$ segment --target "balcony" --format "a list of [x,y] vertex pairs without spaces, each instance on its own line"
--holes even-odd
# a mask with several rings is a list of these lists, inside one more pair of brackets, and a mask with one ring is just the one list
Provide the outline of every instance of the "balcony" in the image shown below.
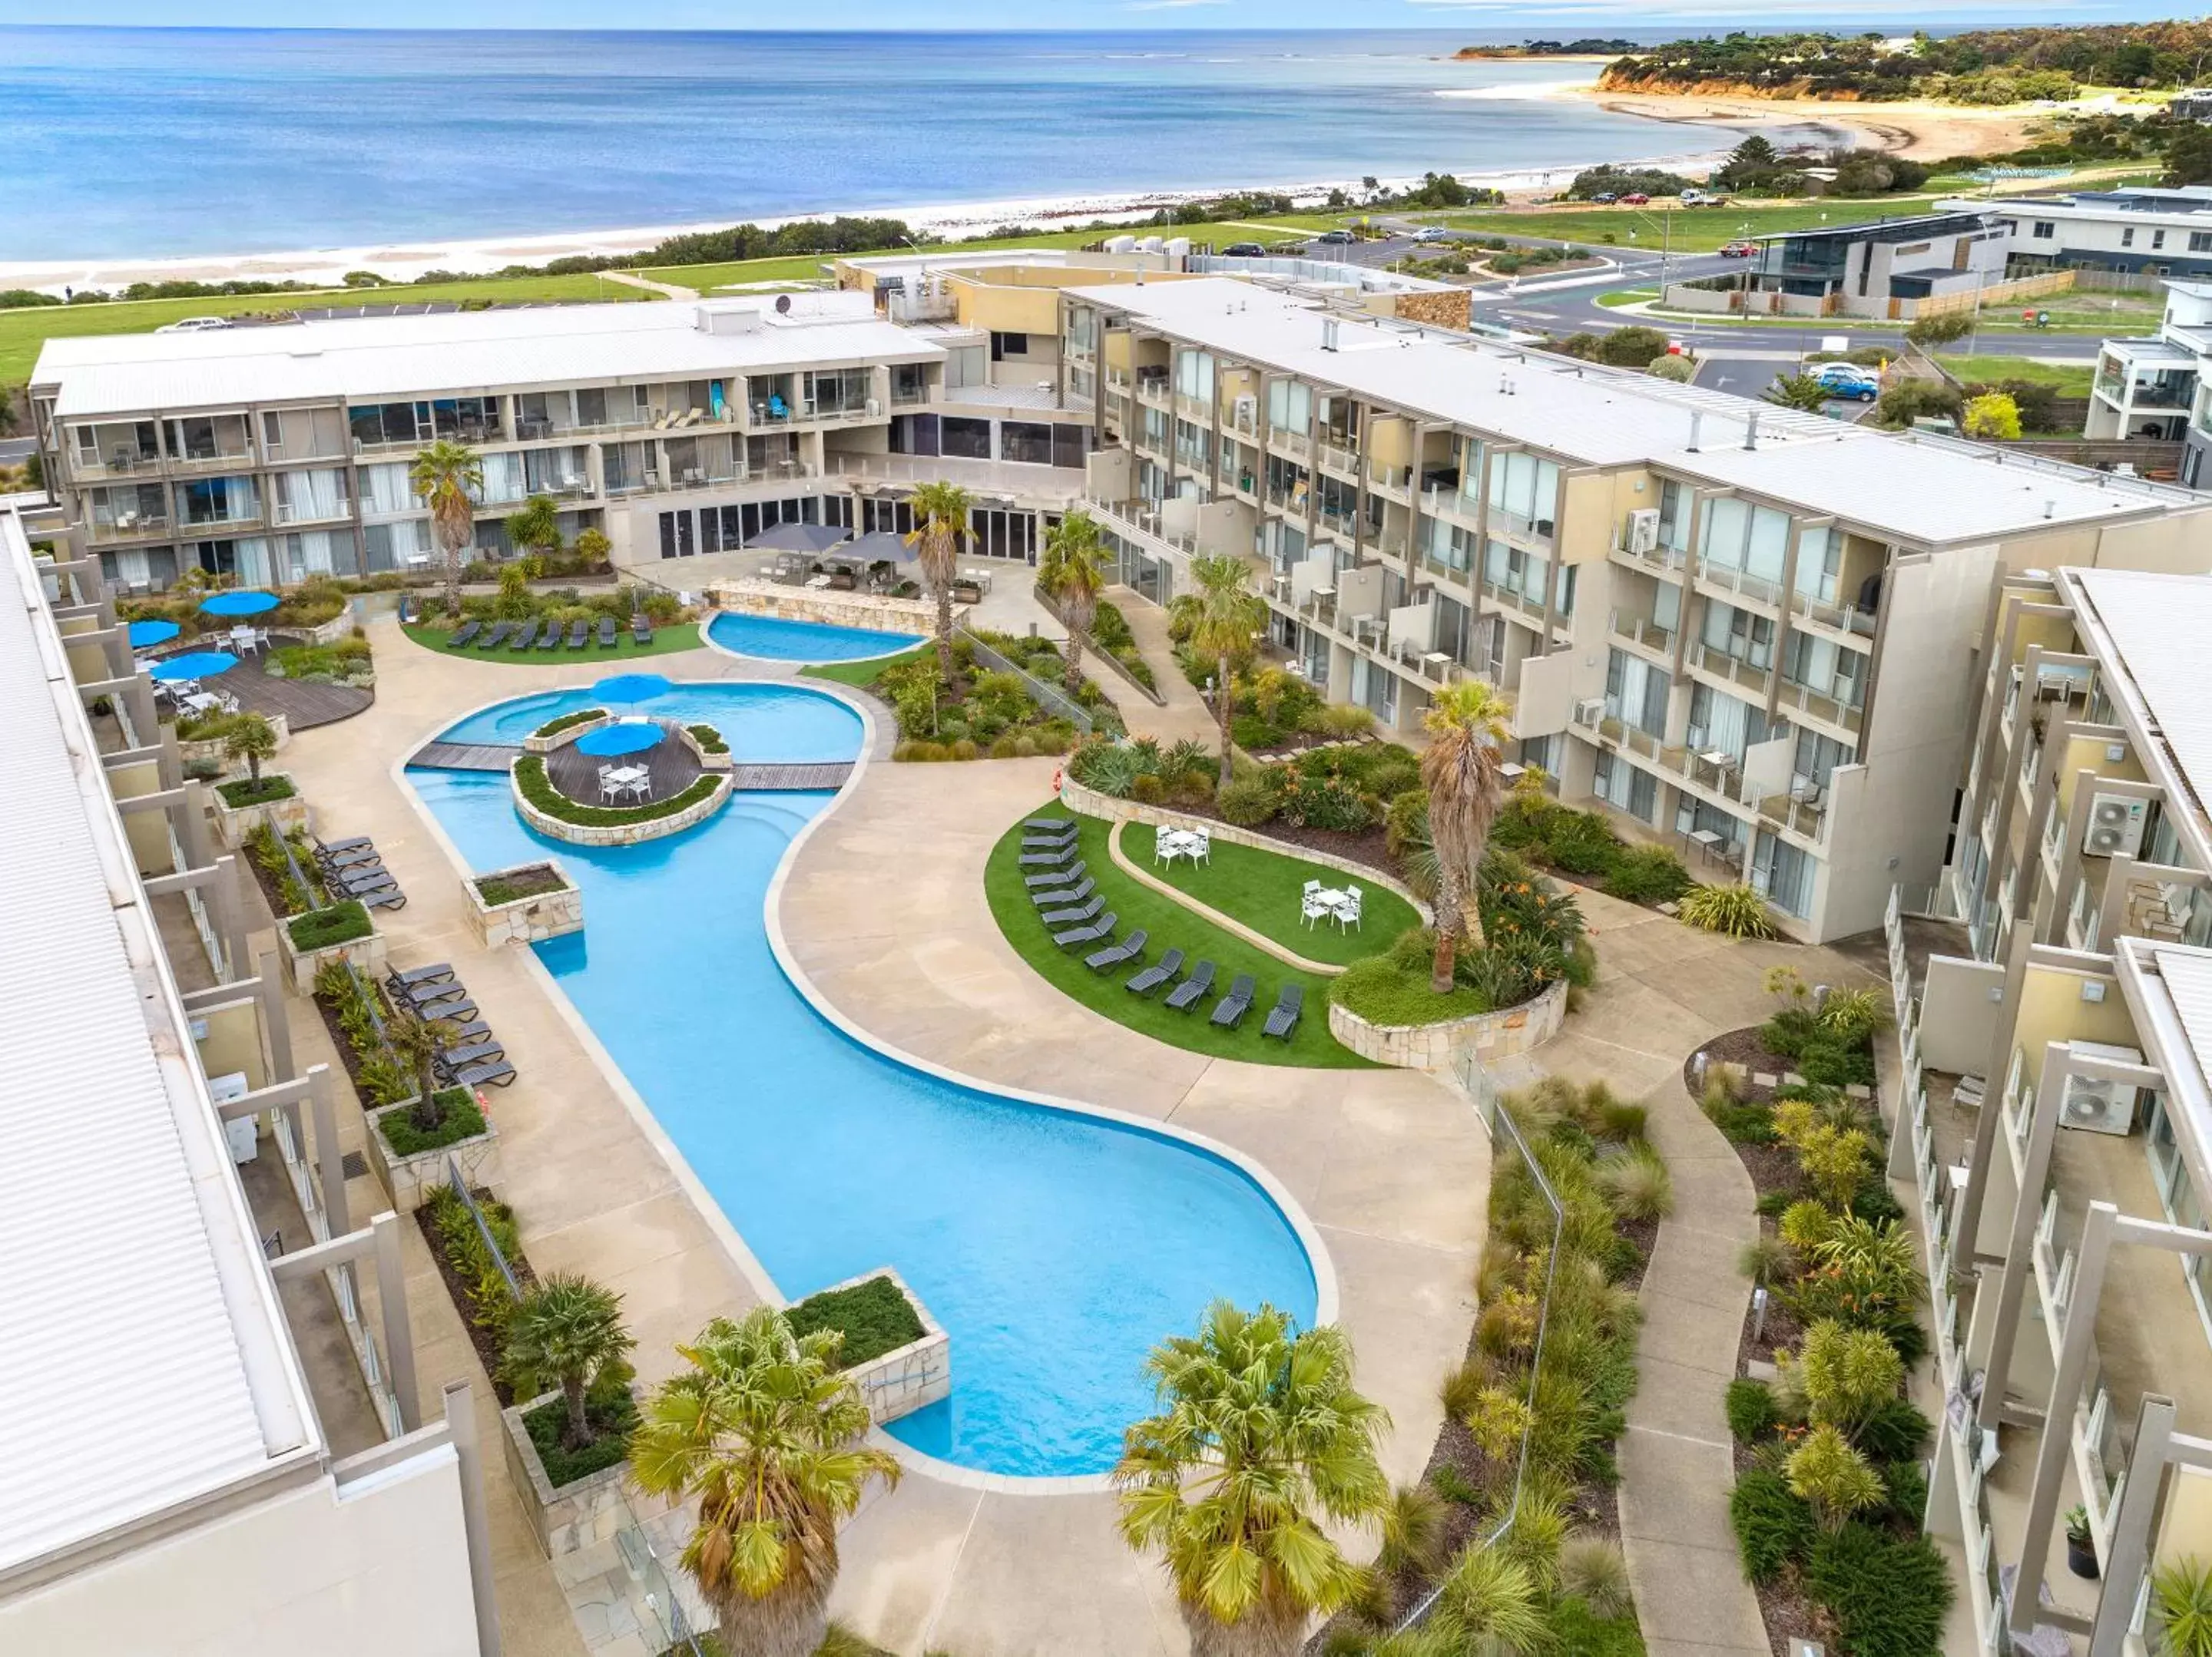
[[96,544],[108,545],[149,537],[167,537],[172,533],[172,520],[167,513],[138,513],[127,512],[117,514],[111,519],[95,519],[88,526],[90,539]]
[[1733,603],[1778,616],[1783,589],[1779,582],[1746,571],[1701,562],[1694,574],[1694,582],[1699,590],[1727,597]]
[[1476,527],[1479,503],[1455,488],[1430,487],[1422,492],[1422,510],[1425,515],[1443,517],[1469,529]]
[[1747,690],[1763,701],[1774,678],[1773,669],[1728,653],[1700,641],[1691,642],[1686,654],[1686,665],[1719,681],[1726,689]]
[[1271,451],[1284,454],[1299,462],[1307,462],[1311,458],[1314,447],[1312,440],[1307,434],[1279,428],[1271,428],[1267,434],[1268,446]]
[[1612,560],[1643,572],[1657,575],[1678,574],[1686,567],[1687,551],[1656,542],[1650,548],[1641,550],[1633,549],[1617,535],[1607,549]]
[[1139,367],[1135,375],[1135,386],[1138,400],[1146,405],[1165,410],[1170,408],[1172,401],[1170,372],[1164,367],[1157,368]]
[[1362,473],[1357,449],[1323,440],[1316,446],[1316,453],[1318,463],[1322,468],[1348,480],[1357,481]]
[[1788,606],[1793,624],[1830,637],[1833,641],[1869,649],[1876,628],[1877,616],[1875,611],[1853,605],[1839,605],[1793,591],[1789,596]]
[[1367,476],[1369,483],[1401,504],[1410,504],[1413,485],[1413,470],[1409,466],[1388,464],[1377,459],[1370,459],[1367,468]]
[[1777,707],[1791,714],[1799,723],[1815,722],[1850,734],[1855,739],[1863,726],[1863,707],[1838,696],[1802,685],[1785,676],[1778,698]]
[[1490,532],[1529,543],[1548,552],[1553,543],[1556,525],[1553,517],[1525,515],[1493,504],[1488,512],[1487,525]]
[[825,456],[827,474],[861,482],[904,485],[948,481],[977,491],[1067,505],[1082,499],[1085,476],[1083,470],[972,458],[830,452]]
[[1671,664],[1677,630],[1661,627],[1652,617],[1615,608],[1609,613],[1609,630],[1616,640],[1630,645],[1647,657]]
[[1195,533],[1171,534],[1164,531],[1160,509],[1150,501],[1140,499],[1111,499],[1092,495],[1085,496],[1090,505],[1108,518],[1115,526],[1149,540],[1165,549],[1172,549],[1189,555],[1198,551]]
[[351,518],[352,504],[350,498],[342,496],[327,510],[319,509],[311,503],[277,502],[275,509],[274,522],[278,526],[289,527],[306,524],[346,521]]

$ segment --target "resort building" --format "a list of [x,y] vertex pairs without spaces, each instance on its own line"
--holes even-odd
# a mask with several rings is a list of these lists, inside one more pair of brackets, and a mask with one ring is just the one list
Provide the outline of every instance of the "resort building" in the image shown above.
[[1974,211],[1954,211],[1765,236],[1749,266],[1741,309],[1751,313],[1899,319],[1933,313],[1954,303],[1970,304],[2003,280],[2010,232]]
[[[1933,1343],[1947,1412],[1939,1432],[1929,1526],[1959,1544],[1980,1649],[1996,1652],[2036,1622],[2090,1639],[2091,1652],[2142,1650],[2146,1570],[2212,1547],[2212,753],[2202,707],[2202,639],[2212,619],[2212,577],[2063,568],[2001,578],[1988,604],[1971,698],[1972,737],[1950,857],[1934,891],[1898,891],[1887,925],[1899,1028],[1881,1067],[1893,1175],[1910,1181],[1929,1268]],[[2067,1569],[2067,1514],[2082,1508],[2098,1580]],[[2052,1598],[2036,1611],[2039,1575]]]
[[2166,283],[2165,309],[2158,334],[2149,337],[2107,339],[2101,345],[2084,434],[2091,439],[2142,439],[2182,444],[2179,477],[2191,488],[2212,478],[2206,468],[2208,446],[2212,446],[2212,391],[2208,391],[2205,359],[2212,354],[2212,282],[2176,281]]
[[1739,871],[1765,892],[1791,932],[1817,941],[1876,927],[1893,883],[1929,884],[1944,861],[1951,797],[1972,731],[1965,708],[1990,582],[2001,572],[2081,564],[2202,570],[2212,559],[2202,496],[1937,436],[1888,435],[1658,379],[1474,339],[1243,282],[1203,279],[1066,289],[1060,354],[1066,404],[1093,411],[1091,502],[1115,537],[1124,583],[1158,603],[1188,588],[1194,553],[1249,557],[1273,613],[1273,641],[1334,700],[1368,706],[1387,728],[1412,734],[1435,686],[1466,674],[1487,677],[1516,695],[1522,759],[1557,778],[1564,798],[1600,801],[1651,834],[1696,848],[1708,876]]
[[2212,187],[2133,186],[2015,197],[1966,197],[1937,203],[1943,211],[1979,213],[2008,231],[2006,250],[2012,275],[2065,270],[2183,277],[2212,276]]
[[275,957],[246,958],[239,859],[209,846],[201,786],[183,780],[172,726],[158,726],[95,560],[35,561],[17,512],[0,500],[0,690],[14,853],[0,869],[0,1070],[9,1083],[0,1118],[6,1174],[0,1234],[8,1264],[0,1299],[0,1651],[486,1654],[499,1650],[474,1405],[465,1385],[418,1400],[397,1216],[349,1211],[328,1070],[295,1061]]

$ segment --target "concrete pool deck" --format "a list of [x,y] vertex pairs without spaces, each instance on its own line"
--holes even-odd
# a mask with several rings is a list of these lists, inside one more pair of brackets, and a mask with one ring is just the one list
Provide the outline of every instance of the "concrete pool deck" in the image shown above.
[[[1391,1408],[1398,1426],[1384,1452],[1392,1476],[1410,1478],[1425,1460],[1441,1414],[1435,1389],[1465,1342],[1487,1177],[1487,1144],[1470,1108],[1450,1089],[1407,1071],[1308,1071],[1210,1060],[1162,1047],[1087,1012],[1030,974],[998,934],[982,895],[983,859],[1006,824],[1045,798],[1054,761],[918,767],[871,763],[792,862],[780,907],[794,960],[835,1009],[886,1042],[984,1083],[1063,1095],[1217,1139],[1261,1162],[1314,1220],[1334,1266],[1364,1388]],[[595,683],[605,667],[585,662],[475,663],[415,646],[382,617],[370,624],[382,667],[377,702],[360,717],[302,736],[285,759],[326,833],[371,835],[410,898],[405,910],[378,918],[398,963],[451,959],[522,1074],[491,1102],[525,1249],[536,1269],[586,1271],[623,1294],[641,1378],[654,1381],[678,1367],[672,1347],[714,1316],[755,1304],[728,1223],[686,1183],[526,951],[482,950],[468,930],[458,869],[392,768],[439,729],[490,701]],[[912,1472],[896,1492],[872,1496],[846,1535],[836,1613],[902,1654],[939,1644],[969,1657],[1031,1653],[1180,1654],[1188,1648],[1163,1570],[1120,1542],[1109,1494],[1034,1495],[977,1490]],[[510,1653],[645,1654],[653,1647],[617,1621],[567,1624],[559,1610],[598,1562],[577,1555],[556,1571],[537,1556],[501,1468],[488,1468],[502,1615]],[[495,1433],[491,1396],[425,1247],[406,1229],[424,1396],[453,1377],[476,1382],[483,1431]],[[655,662],[671,678],[803,683],[790,668],[699,650]],[[319,1019],[295,1005],[293,1029],[321,1036]],[[348,1144],[359,1144],[359,1112],[349,1109]]]

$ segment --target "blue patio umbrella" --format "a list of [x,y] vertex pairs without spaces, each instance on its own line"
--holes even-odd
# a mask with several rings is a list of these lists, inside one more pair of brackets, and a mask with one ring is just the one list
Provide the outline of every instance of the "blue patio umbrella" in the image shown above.
[[177,637],[180,630],[179,623],[169,620],[155,619],[131,622],[128,626],[128,640],[131,648],[137,649],[158,645]]
[[659,725],[647,722],[621,722],[602,726],[586,733],[574,744],[579,752],[597,757],[611,757],[642,753],[659,744],[665,734]]
[[199,607],[203,613],[220,616],[244,616],[262,614],[276,607],[280,601],[274,594],[255,591],[242,591],[213,594],[203,600]]
[[650,701],[672,689],[672,681],[658,674],[636,673],[614,676],[599,682],[592,688],[594,698],[611,703],[634,703]]
[[228,652],[210,651],[190,652],[157,661],[151,665],[151,675],[155,679],[166,682],[209,677],[225,672],[236,665],[239,659]]

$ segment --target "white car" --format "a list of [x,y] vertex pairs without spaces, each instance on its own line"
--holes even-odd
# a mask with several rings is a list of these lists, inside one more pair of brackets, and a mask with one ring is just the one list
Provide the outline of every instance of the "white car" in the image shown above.
[[186,318],[154,330],[156,333],[190,333],[228,329],[233,325],[229,319],[222,317],[205,316]]
[[1419,243],[1435,243],[1445,241],[1451,239],[1451,233],[1443,228],[1432,226],[1420,228],[1413,234],[1413,240]]

